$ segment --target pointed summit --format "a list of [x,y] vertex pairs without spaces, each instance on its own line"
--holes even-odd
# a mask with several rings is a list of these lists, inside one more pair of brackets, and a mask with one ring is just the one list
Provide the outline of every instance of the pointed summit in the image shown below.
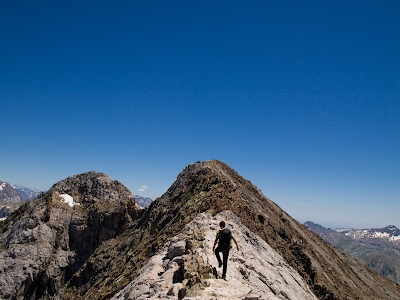
[[[94,254],[70,281],[65,292],[67,297],[75,297],[79,294],[91,299],[109,298],[132,281],[141,269],[153,255],[201,213],[209,213],[213,215],[228,210],[238,217],[243,225],[266,242],[297,272],[319,299],[390,299],[400,297],[400,288],[388,279],[365,267],[325,242],[318,236],[296,221],[274,203],[266,197],[253,185],[224,163],[216,160],[197,162],[186,167],[164,195],[154,201],[148,208],[141,210],[129,229],[118,237],[100,246]],[[114,279],[112,287],[107,283],[110,277]],[[190,271],[184,275],[190,277]]]
[[[240,268],[240,264],[246,262],[245,256],[232,263],[231,276],[241,281],[246,274],[263,279],[255,283],[257,291],[270,290],[279,297],[289,295],[293,290],[282,285],[280,269],[283,265],[298,274],[284,280],[296,278],[299,288],[312,298],[331,299],[400,299],[400,288],[395,283],[358,263],[327,243],[291,217],[234,170],[218,160],[193,163],[185,168],[165,194],[151,203],[146,209],[140,209],[129,190],[120,183],[102,173],[90,172],[70,177],[57,183],[47,192],[42,194],[35,200],[24,205],[6,220],[0,223],[0,297],[7,298],[46,299],[59,297],[65,299],[109,299],[133,281],[154,255],[172,243],[185,227],[200,215],[210,220],[222,212],[226,222],[242,228],[242,243],[257,243],[265,245],[257,249],[269,249],[264,255],[279,256],[282,263],[265,265],[265,273],[257,267]],[[197,232],[194,228],[189,241],[181,242],[173,249],[190,257],[175,259],[183,263],[167,286],[178,282],[182,285],[174,292],[198,299],[207,294],[201,292],[202,288],[206,289],[207,279],[215,287],[215,275],[212,271],[212,254],[204,257],[210,257],[210,263],[203,264],[195,254],[201,251],[210,254],[212,225]],[[277,290],[273,281],[268,281],[268,272],[279,273],[280,286]],[[253,280],[247,280],[248,286],[253,286]]]

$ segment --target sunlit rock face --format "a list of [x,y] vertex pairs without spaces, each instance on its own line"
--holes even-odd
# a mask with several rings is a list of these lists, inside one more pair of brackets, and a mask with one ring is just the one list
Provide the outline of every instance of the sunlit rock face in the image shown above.
[[129,189],[103,173],[89,172],[70,177],[55,184],[50,190],[24,205],[0,224],[0,299],[48,299],[57,296],[64,285],[91,255],[101,243],[113,238],[126,227],[130,220],[140,209]]
[[[135,279],[112,299],[175,299],[179,298],[202,299],[299,299],[317,299],[312,293],[297,272],[285,262],[283,258],[278,254],[263,240],[252,232],[240,222],[239,218],[230,211],[224,211],[214,217],[210,214],[200,214],[191,222],[185,226],[184,230],[169,241],[140,271]],[[212,249],[219,222],[223,220],[227,223],[227,227],[231,229],[240,247],[238,252],[234,246],[231,250],[228,263],[227,280],[220,279],[222,270],[218,268],[217,260]]]

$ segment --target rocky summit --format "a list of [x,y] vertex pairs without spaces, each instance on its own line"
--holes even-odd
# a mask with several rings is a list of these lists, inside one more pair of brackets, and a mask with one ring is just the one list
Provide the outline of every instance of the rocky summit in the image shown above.
[[[400,299],[400,286],[344,254],[324,241],[317,235],[296,221],[265,196],[253,185],[224,163],[214,160],[203,162],[197,162],[186,167],[163,196],[155,200],[145,210],[140,208],[127,188],[103,174],[91,172],[71,177],[56,184],[50,190],[12,214],[6,221],[0,222],[0,296],[4,298],[47,299],[51,297],[66,299],[133,299],[145,296],[201,299],[205,297],[248,299],[262,299],[266,297],[287,299]],[[228,266],[228,282],[220,280],[215,260],[211,252],[217,221],[226,218],[228,224],[238,236],[241,248],[239,252],[233,250]]]
[[[34,200],[25,204],[4,221],[0,226],[0,298],[11,299],[47,299],[58,294],[63,286],[90,256],[93,252],[102,242],[115,237],[124,227],[126,221],[130,219],[130,215],[136,217],[136,212],[139,208],[130,192],[126,187],[102,173],[91,172],[68,178],[55,184],[51,189]],[[65,200],[72,199],[71,203]]]

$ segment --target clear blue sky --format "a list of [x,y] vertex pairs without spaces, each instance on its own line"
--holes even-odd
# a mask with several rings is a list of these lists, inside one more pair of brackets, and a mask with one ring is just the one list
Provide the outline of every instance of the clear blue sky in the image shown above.
[[[1,144],[0,180],[35,188],[48,188],[57,181],[72,175],[92,170],[104,172],[128,186],[134,193],[155,198],[163,194],[185,166],[198,160],[220,159],[259,187],[264,194],[300,221],[311,220],[326,226],[372,227],[393,224],[400,228],[400,1],[82,1],[1,1],[0,6],[0,108]],[[139,191],[143,185],[149,188]]]

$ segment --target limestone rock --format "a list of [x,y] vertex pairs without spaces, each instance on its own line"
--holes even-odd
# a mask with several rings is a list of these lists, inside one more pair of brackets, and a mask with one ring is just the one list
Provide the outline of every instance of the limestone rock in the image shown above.
[[[282,257],[278,254],[263,240],[241,224],[240,219],[230,211],[226,211],[214,216],[203,213],[197,216],[191,223],[187,224],[182,232],[175,237],[154,256],[150,259],[149,263],[141,269],[137,276],[129,285],[116,295],[113,299],[176,299],[179,293],[187,299],[269,299],[273,300],[278,299],[317,299],[296,271],[287,264]],[[228,264],[227,281],[215,277],[212,270],[218,268],[217,260],[212,250],[217,226],[222,219],[233,232],[240,246],[240,250],[238,253],[235,248],[230,251],[230,257]],[[185,251],[184,247],[190,240],[195,247],[187,251],[178,262],[170,257],[176,257],[177,249]]]

